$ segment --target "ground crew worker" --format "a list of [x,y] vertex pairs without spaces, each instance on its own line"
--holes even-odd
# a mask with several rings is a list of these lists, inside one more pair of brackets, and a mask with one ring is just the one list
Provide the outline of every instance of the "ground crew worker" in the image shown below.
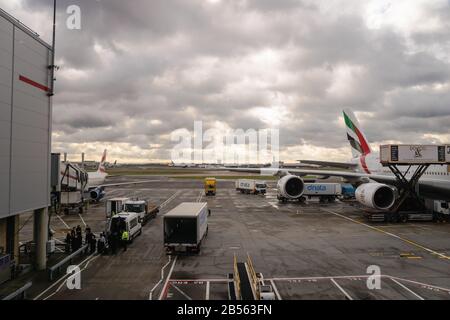
[[114,255],[116,254],[117,246],[117,232],[113,232],[108,235],[108,242],[111,249],[111,253]]
[[122,244],[124,249],[124,252],[127,251],[127,244],[129,240],[129,235],[127,231],[125,231],[127,230],[123,231],[121,239],[122,240]]
[[100,237],[97,242],[97,249],[100,254],[104,254],[105,253],[106,243],[106,239],[104,233],[102,233],[101,232]]
[[72,243],[73,239],[71,233],[72,232],[67,232],[66,238],[65,241],[65,249],[66,253],[70,253],[71,247],[73,245]]

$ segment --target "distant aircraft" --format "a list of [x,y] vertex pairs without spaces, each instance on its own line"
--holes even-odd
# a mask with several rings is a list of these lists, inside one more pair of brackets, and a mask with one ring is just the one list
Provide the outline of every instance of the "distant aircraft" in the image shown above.
[[[336,167],[349,170],[347,171],[336,171],[292,168],[294,169],[259,168],[255,169],[247,168],[242,168],[232,169],[232,171],[257,172],[268,174],[278,174],[283,176],[279,181],[278,186],[280,190],[293,199],[300,197],[304,185],[303,180],[298,176],[315,175],[325,177],[335,176],[336,177],[341,177],[348,181],[361,186],[365,189],[365,201],[360,203],[377,209],[386,210],[392,207],[396,199],[396,195],[395,186],[397,182],[396,178],[390,170],[381,165],[378,153],[372,151],[367,139],[361,129],[358,121],[351,110],[345,109],[343,115],[347,130],[347,138],[351,146],[353,157],[347,162],[338,162],[307,160],[301,161],[301,163],[313,165]],[[419,192],[422,197],[435,200],[450,201],[450,166],[432,165],[428,169],[418,182]]]
[[172,160],[171,163],[167,166],[171,167],[182,168],[188,168],[197,167],[197,165],[196,164],[188,163],[189,164],[185,163],[174,163]]
[[105,188],[109,187],[131,185],[136,185],[151,182],[154,180],[143,180],[126,182],[112,183],[107,184],[106,182],[108,175],[105,168],[107,154],[107,150],[105,149],[100,162],[98,168],[96,172],[88,172],[88,184],[87,188],[91,199],[97,201],[99,201],[106,195]]

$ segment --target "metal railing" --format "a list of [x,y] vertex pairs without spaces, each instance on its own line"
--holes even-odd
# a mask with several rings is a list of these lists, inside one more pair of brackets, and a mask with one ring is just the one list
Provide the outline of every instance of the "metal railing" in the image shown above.
[[2,299],[4,301],[10,300],[14,300],[18,298],[19,297],[22,299],[26,299],[26,291],[32,286],[32,282],[28,282],[22,287],[18,289],[12,293]]
[[260,300],[260,286],[259,279],[257,275],[253,266],[253,263],[249,254],[248,252],[247,255],[247,267],[251,282],[252,288],[257,300]]
[[90,245],[86,244],[79,249],[68,256],[53,266],[48,269],[49,273],[49,280],[52,281],[54,277],[55,272],[60,273],[62,267],[67,263],[72,263],[72,259],[88,250],[89,246]]
[[239,301],[241,299],[240,284],[241,286],[240,279],[237,264],[237,258],[235,253],[234,255],[234,263],[233,261],[234,269],[233,267],[234,275],[235,287],[236,297]]

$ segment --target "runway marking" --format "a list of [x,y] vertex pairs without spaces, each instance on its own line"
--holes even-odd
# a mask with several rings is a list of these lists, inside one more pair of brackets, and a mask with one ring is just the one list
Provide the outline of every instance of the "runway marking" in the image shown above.
[[210,300],[210,283],[208,280],[206,284],[206,289],[205,300]]
[[392,278],[390,278],[392,281],[401,287],[415,296],[420,300],[426,300],[423,298],[419,295],[404,285],[398,281]]
[[174,260],[170,270],[167,276],[167,278],[160,295],[159,298],[159,300],[162,300],[165,296],[167,293],[169,283],[171,275],[172,275],[177,259],[177,255]]
[[[296,281],[309,280],[322,280],[341,279],[346,279],[363,278],[367,278],[371,276],[369,275],[355,275],[351,276],[325,276],[319,277],[321,276],[311,277],[303,277],[275,278],[270,278],[266,280],[281,281],[291,281],[298,280]],[[383,275],[380,276],[383,277]]]
[[[302,277],[292,278],[294,277],[286,278],[271,278],[265,279],[271,281],[296,281],[319,280],[342,279],[363,279],[371,277],[371,275],[355,275],[351,276],[334,276],[312,277]],[[388,275],[381,275],[378,277],[383,278],[394,279],[399,281],[406,282],[425,287],[441,291],[444,291],[450,294],[450,288],[446,288],[425,283],[417,281],[406,279]]]
[[55,216],[68,228],[66,229],[71,229],[63,219],[58,215]]
[[277,210],[279,210],[278,204],[277,206],[274,202],[268,202],[268,204]]
[[322,208],[321,210],[332,214],[352,222],[384,234],[392,237],[407,243],[411,245],[426,251],[430,253],[431,254],[436,255],[444,259],[450,260],[450,257],[433,250],[423,246],[417,243],[387,231],[381,229],[364,223],[337,213],[330,210],[324,209]]
[[85,227],[88,225],[86,224],[85,221],[81,215],[82,214],[78,214],[81,220]]
[[206,282],[211,282],[226,283],[231,282],[234,280],[224,279],[171,279],[170,282],[172,283],[176,283],[180,284],[185,283],[195,283],[202,284]]
[[[60,282],[70,275],[68,274],[66,274],[56,281],[46,289],[34,298],[33,300],[37,300]],[[76,266],[78,267],[85,263],[86,261],[90,262],[94,257],[96,257],[95,253],[93,254],[92,254]],[[87,267],[88,264],[85,266]],[[89,260],[90,258],[91,260]]]
[[201,202],[202,198],[203,198],[203,194],[204,190],[200,190],[200,193],[198,197],[197,198],[196,202]]
[[339,284],[332,278],[330,279],[333,284],[345,295],[348,300],[353,300],[353,299]]
[[[79,274],[87,268],[90,263],[91,262],[96,259],[99,255],[97,255],[88,261],[84,268],[80,269],[80,271],[74,274],[73,275],[74,276]],[[57,290],[42,300],[47,300],[53,296],[60,291],[60,289],[67,283],[63,282],[62,282],[60,286],[57,289]],[[68,276],[73,276],[71,275],[73,274],[68,274]]]
[[162,267],[161,272],[161,278],[155,285],[151,290],[149,294],[149,299],[147,300],[152,300],[152,296],[154,291],[162,282],[164,278],[164,271],[167,266],[171,263],[171,256],[169,256],[168,262]]
[[427,287],[438,290],[445,291],[450,294],[450,289],[437,286],[433,285],[431,285],[416,281],[407,279],[400,278],[392,276],[389,277],[392,279],[396,279],[396,280],[410,283],[418,285],[425,287]]
[[173,200],[181,193],[181,190],[180,190],[176,192],[170,197],[159,206],[160,209],[164,208],[166,206]]
[[271,284],[275,294],[278,300],[282,300],[281,295],[280,295],[278,290],[273,280],[269,280],[269,281]]
[[170,285],[175,289],[187,299],[190,300],[192,300],[192,298],[190,297],[184,292],[175,285],[173,284]]

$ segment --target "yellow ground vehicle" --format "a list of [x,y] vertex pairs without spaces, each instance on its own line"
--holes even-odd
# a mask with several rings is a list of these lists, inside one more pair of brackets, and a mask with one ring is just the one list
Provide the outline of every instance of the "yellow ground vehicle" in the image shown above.
[[217,182],[216,178],[206,178],[204,181],[205,194],[206,196],[211,195],[215,196],[216,194],[216,188]]

